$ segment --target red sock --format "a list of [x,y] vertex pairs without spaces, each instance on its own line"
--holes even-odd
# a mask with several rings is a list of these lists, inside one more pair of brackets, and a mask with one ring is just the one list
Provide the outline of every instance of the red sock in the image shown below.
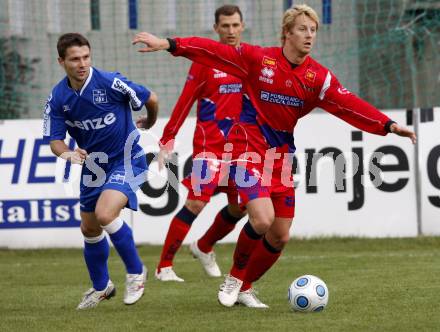
[[215,218],[214,222],[202,237],[198,240],[197,245],[200,250],[205,253],[211,252],[215,243],[223,238],[233,230],[236,224],[241,218],[237,218],[231,215],[228,210],[227,206],[218,212]]
[[179,249],[182,243],[190,229],[192,223],[197,216],[190,211],[185,207],[183,207],[172,220],[165,241],[162,251],[160,261],[158,265],[158,270],[164,267],[172,266],[173,259],[176,253]]
[[241,291],[246,291],[252,287],[252,283],[256,281],[262,277],[273,265],[277,261],[281,254],[281,251],[276,249],[270,245],[264,237],[259,241],[259,242],[253,253],[251,258],[247,266],[245,275]]
[[257,245],[260,241],[262,236],[256,233],[249,221],[244,225],[244,226],[239,236],[236,246],[233,258],[233,265],[231,270],[230,275],[243,281],[245,276],[247,266],[250,258]]

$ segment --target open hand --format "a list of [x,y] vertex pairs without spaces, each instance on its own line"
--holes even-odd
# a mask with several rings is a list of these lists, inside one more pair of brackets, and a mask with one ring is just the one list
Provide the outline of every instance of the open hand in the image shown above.
[[416,134],[414,132],[407,128],[399,125],[397,123],[393,123],[390,127],[390,131],[395,134],[403,137],[407,137],[411,139],[412,143],[415,144],[417,140]]
[[170,160],[172,152],[173,152],[174,144],[174,139],[171,139],[173,140],[169,140],[164,146],[163,144],[159,143],[160,149],[158,156],[159,171],[160,170],[162,170],[165,166],[166,163]]
[[147,32],[142,32],[137,34],[136,35],[132,41],[133,46],[134,45],[140,43],[145,45],[145,47],[139,49],[138,52],[153,52],[161,50],[167,50],[170,46],[170,45],[167,39],[158,38],[158,37]]

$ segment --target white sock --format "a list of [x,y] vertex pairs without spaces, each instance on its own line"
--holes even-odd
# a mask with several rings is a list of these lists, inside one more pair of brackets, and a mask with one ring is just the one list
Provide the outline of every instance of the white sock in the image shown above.
[[105,235],[103,231],[99,236],[93,237],[88,237],[84,236],[84,241],[91,244],[97,243],[104,239]]
[[123,226],[124,222],[122,218],[118,217],[115,219],[107,225],[103,226],[101,226],[108,234],[112,234],[115,233]]

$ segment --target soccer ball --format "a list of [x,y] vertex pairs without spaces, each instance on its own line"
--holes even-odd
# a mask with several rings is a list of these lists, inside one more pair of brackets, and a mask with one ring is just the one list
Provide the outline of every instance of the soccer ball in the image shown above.
[[328,302],[329,293],[326,284],[318,277],[311,275],[303,275],[293,281],[288,290],[288,300],[293,310],[303,312],[318,312],[324,309]]

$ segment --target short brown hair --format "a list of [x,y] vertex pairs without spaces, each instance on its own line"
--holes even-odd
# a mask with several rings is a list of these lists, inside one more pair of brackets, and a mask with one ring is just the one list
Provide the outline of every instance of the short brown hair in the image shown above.
[[78,33],[67,33],[60,36],[57,43],[57,49],[59,57],[64,59],[65,55],[66,55],[66,51],[69,47],[76,46],[88,46],[89,50],[91,48],[90,45],[89,41],[82,35]]
[[296,18],[300,15],[304,14],[314,21],[316,25],[317,30],[319,26],[319,19],[318,15],[314,9],[309,6],[305,4],[299,4],[293,6],[289,9],[285,11],[282,21],[281,36],[281,41],[284,46],[285,40],[285,33],[291,30],[295,23]]
[[221,15],[227,16],[231,16],[235,14],[236,13],[238,13],[240,17],[240,21],[243,21],[243,16],[241,11],[239,7],[235,5],[225,5],[216,9],[215,14],[215,23],[218,24],[220,16]]

